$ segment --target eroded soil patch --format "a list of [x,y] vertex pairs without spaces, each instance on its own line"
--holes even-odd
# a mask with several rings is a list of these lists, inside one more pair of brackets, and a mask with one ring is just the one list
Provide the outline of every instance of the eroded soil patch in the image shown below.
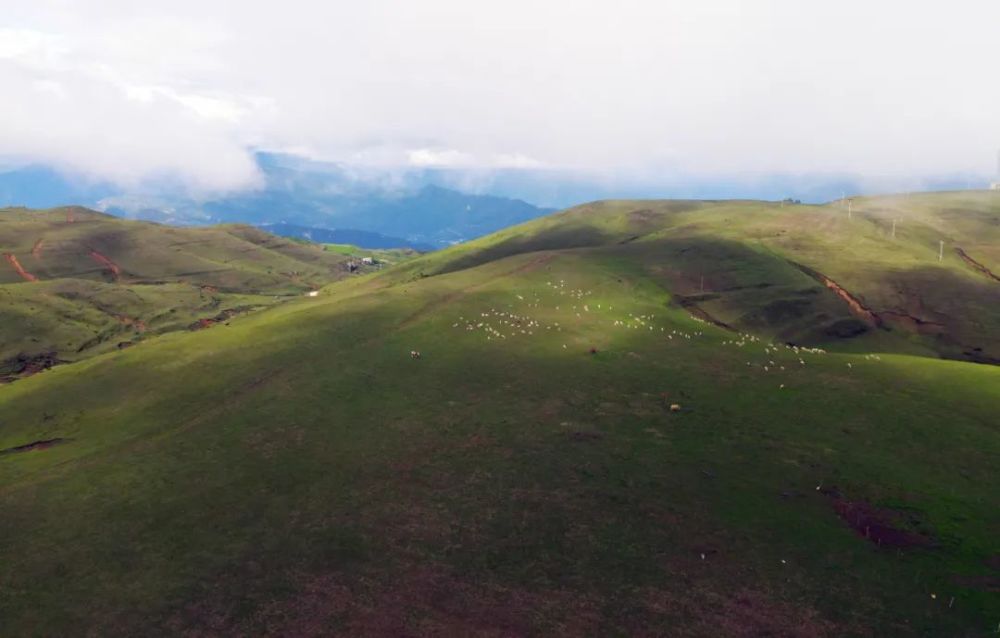
[[21,354],[0,362],[0,383],[13,381],[48,369],[63,362],[57,356],[56,352],[46,352],[33,355]]
[[94,260],[106,268],[114,280],[117,281],[121,275],[121,271],[120,267],[107,257],[95,250],[91,250],[90,255]]
[[935,546],[935,540],[927,533],[915,528],[921,522],[911,515],[909,519],[901,512],[886,508],[879,508],[863,500],[849,500],[834,490],[829,490],[825,492],[831,499],[833,508],[837,515],[860,536],[879,547],[904,549],[917,547],[926,548]]
[[194,331],[208,328],[218,323],[223,322],[237,315],[249,312],[258,308],[260,306],[238,306],[233,308],[225,309],[213,317],[203,318],[189,325],[188,329]]
[[958,247],[955,247],[955,251],[962,260],[974,270],[993,281],[1000,282],[1000,276],[995,274],[985,266],[971,257],[962,249]]
[[7,253],[4,256],[17,273],[26,281],[33,282],[38,281],[37,277],[28,272],[24,269],[15,255]]
[[12,454],[47,449],[55,445],[66,442],[70,439],[58,438],[39,440],[22,445],[8,448],[0,450],[0,455]]

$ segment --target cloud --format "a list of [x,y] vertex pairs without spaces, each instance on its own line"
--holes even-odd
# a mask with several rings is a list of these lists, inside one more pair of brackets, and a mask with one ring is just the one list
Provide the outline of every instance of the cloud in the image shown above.
[[451,168],[469,166],[473,164],[474,158],[470,155],[454,149],[435,150],[433,149],[417,149],[410,150],[407,154],[409,164],[416,167],[446,167]]
[[888,0],[876,3],[854,0],[819,5],[791,0],[621,1],[612,5],[594,0],[476,2],[376,0],[360,3],[289,0],[282,3],[180,0],[138,3],[121,0],[9,0],[0,34],[0,77],[6,98],[0,108],[0,157],[50,163],[72,171],[131,185],[166,175],[195,189],[222,190],[252,187],[260,183],[250,149],[304,149],[311,156],[370,166],[571,171],[605,180],[626,174],[650,179],[825,172],[881,177],[991,171],[1000,138],[1000,84],[994,81],[1000,50],[1000,6],[992,0],[955,0],[946,5]]

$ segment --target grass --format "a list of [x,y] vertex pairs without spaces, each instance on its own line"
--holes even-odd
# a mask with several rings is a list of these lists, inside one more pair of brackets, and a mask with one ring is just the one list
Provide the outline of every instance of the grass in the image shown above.
[[[288,241],[249,227],[232,225],[207,228],[172,228],[156,224],[123,220],[80,208],[73,207],[41,211],[0,209],[0,252],[5,258],[0,269],[0,377],[18,372],[25,359],[53,356],[62,361],[73,361],[166,332],[184,329],[200,321],[236,310],[263,307],[316,288],[346,275],[342,256],[325,252],[320,246]],[[14,268],[11,258],[36,281],[29,282]]]
[[[571,211],[363,277],[327,285],[316,298],[301,298],[200,332],[165,334],[135,347],[52,369],[0,389],[0,449],[60,436],[68,441],[42,450],[0,456],[0,617],[10,635],[193,633],[209,634],[350,635],[988,635],[1000,609],[987,584],[997,551],[1000,368],[893,352],[933,351],[934,340],[898,329],[825,344],[828,353],[790,350],[769,335],[850,314],[827,289],[786,264],[799,260],[822,272],[836,268],[784,243],[824,236],[814,220],[837,210],[744,203],[613,203]],[[935,540],[932,547],[879,548],[851,529],[834,511],[832,493],[888,509]],[[737,324],[759,319],[756,341],[699,320],[677,298],[697,297],[693,275],[709,279],[718,299],[691,302]],[[761,310],[806,288],[818,288],[807,311],[790,318]],[[868,283],[857,292],[874,305],[882,286]],[[989,314],[955,319],[997,329]],[[767,226],[787,224],[786,238],[774,238]]]

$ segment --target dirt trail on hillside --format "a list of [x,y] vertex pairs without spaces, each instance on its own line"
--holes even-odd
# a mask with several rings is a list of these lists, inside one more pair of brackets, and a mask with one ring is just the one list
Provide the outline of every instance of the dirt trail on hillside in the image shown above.
[[958,247],[955,247],[955,251],[962,260],[974,270],[994,281],[1000,282],[1000,276],[995,274],[985,266],[971,257],[962,249]]
[[39,259],[41,258],[41,254],[44,241],[44,239],[39,238],[35,243],[32,248],[31,253],[34,258]]
[[107,268],[115,281],[119,280],[121,273],[120,267],[107,257],[95,250],[90,250],[90,256],[96,261]]
[[39,281],[37,277],[28,272],[24,269],[15,255],[8,253],[4,255],[6,259],[18,274],[25,280],[31,282]]
[[819,272],[801,264],[795,262],[789,261],[789,263],[802,272],[819,282],[832,291],[839,297],[846,302],[854,315],[877,328],[883,325],[883,320],[876,312],[865,306],[863,302],[833,280]]
[[716,318],[703,308],[699,306],[695,297],[673,294],[673,298],[676,303],[690,314],[695,317],[716,326],[732,332],[740,332],[737,328],[726,323]]

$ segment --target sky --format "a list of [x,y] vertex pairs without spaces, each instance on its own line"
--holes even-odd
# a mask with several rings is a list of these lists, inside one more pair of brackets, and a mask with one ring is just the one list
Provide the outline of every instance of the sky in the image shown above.
[[284,0],[280,2],[187,0],[0,0],[0,163],[5,166],[35,163],[128,187],[163,178],[194,191],[236,191],[260,185],[254,150],[278,151],[368,168],[557,171],[602,179],[719,179],[788,174],[848,174],[874,178],[960,174],[992,175],[1000,141],[1000,6],[996,0],[848,0],[820,3],[797,0],[607,0],[401,1]]

